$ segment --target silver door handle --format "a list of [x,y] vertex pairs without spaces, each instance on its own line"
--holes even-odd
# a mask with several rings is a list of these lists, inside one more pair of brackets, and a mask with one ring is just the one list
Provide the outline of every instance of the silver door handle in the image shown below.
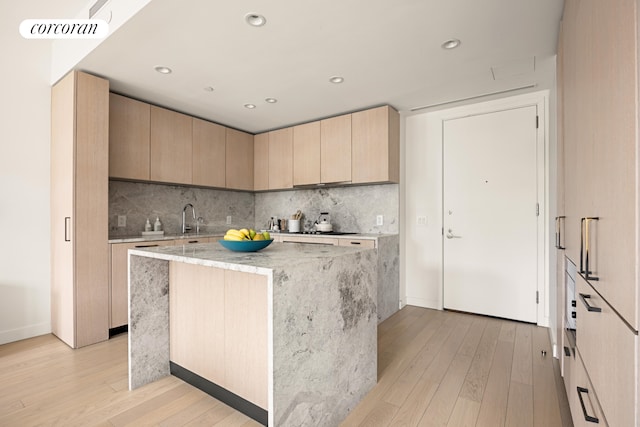
[[446,235],[447,238],[450,239],[457,238],[461,238],[462,236],[455,235],[452,233],[452,229],[448,229],[448,231]]

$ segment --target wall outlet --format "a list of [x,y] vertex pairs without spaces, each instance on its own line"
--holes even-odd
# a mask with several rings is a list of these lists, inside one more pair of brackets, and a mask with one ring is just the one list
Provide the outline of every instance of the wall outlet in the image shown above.
[[126,215],[118,215],[118,227],[126,227]]
[[384,222],[383,217],[383,215],[377,215],[376,218],[376,225],[378,226],[382,226]]
[[417,225],[426,225],[428,224],[427,217],[425,216],[417,216]]
[[229,214],[226,218],[226,224],[228,225],[232,224],[232,216],[230,215]]

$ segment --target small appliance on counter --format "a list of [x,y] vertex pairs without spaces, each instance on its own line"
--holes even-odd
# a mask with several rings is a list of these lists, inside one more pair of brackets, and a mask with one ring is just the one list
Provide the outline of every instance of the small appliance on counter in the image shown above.
[[318,218],[314,224],[315,230],[319,232],[331,232],[333,231],[333,227],[329,219],[329,213],[327,212],[321,212]]

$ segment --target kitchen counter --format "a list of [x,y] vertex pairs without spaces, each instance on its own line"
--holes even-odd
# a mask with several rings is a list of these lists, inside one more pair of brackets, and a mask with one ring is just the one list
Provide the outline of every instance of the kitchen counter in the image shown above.
[[[262,251],[251,253],[231,252],[214,243],[129,250],[129,387],[133,389],[173,373],[170,361],[169,294],[181,287],[181,283],[171,282],[170,265],[197,266],[202,270],[239,272],[261,278],[266,287],[267,339],[268,402],[265,406],[269,425],[286,426],[314,425],[337,426],[357,404],[375,385],[377,376],[377,313],[378,262],[376,250],[356,247],[329,246],[274,242]],[[215,326],[211,325],[211,335],[215,335]]]
[[[226,230],[222,230],[218,232],[204,232],[197,234],[196,233],[155,236],[143,236],[139,235],[119,237],[110,237],[107,243],[130,243],[150,241],[172,240],[183,239],[193,239],[211,237],[222,237],[226,232]],[[328,237],[342,239],[356,238],[359,239],[369,239],[374,240],[380,237],[390,236],[386,234],[377,234],[369,233],[342,235],[305,234],[301,233],[275,232],[269,232],[274,236],[322,237]]]

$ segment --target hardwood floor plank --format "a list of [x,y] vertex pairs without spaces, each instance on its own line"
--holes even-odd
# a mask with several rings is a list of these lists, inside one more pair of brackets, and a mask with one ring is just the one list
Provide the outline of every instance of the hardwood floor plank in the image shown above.
[[[533,395],[534,427],[562,427],[562,420],[556,388],[553,369],[552,354],[548,332],[547,328],[536,327],[533,332],[533,344],[532,348],[533,366]],[[542,355],[542,351],[546,351],[546,355]]]
[[504,425],[507,407],[513,351],[513,343],[499,340],[496,349],[484,392],[476,425],[478,427],[492,427]]
[[532,350],[532,331],[537,327],[526,324],[518,324],[516,328],[515,342],[514,347],[513,365],[512,369],[511,380],[520,384],[533,385],[533,373]]
[[439,384],[423,377],[421,377],[416,385],[389,425],[394,427],[407,426],[417,426],[430,403],[438,388]]
[[573,422],[571,414],[567,395],[564,381],[561,375],[560,363],[558,359],[554,359],[553,362],[555,385],[556,383],[556,394],[558,397],[558,402],[560,407],[561,423],[563,427],[573,427]]
[[451,415],[464,380],[472,361],[471,357],[458,354],[453,360],[430,403],[421,420],[417,426],[446,426]]
[[513,381],[510,382],[505,427],[533,427],[533,421],[534,417],[533,408],[533,386],[528,384],[524,384]]
[[513,322],[505,321],[507,322],[503,322],[499,336],[499,340],[513,343],[515,339],[515,336],[517,324]]
[[501,327],[501,323],[494,319],[487,319],[486,325],[484,330],[474,357],[473,361],[462,388],[460,396],[464,398],[481,403],[491,366]]
[[399,408],[395,405],[385,402],[380,402],[368,415],[359,425],[361,427],[384,427],[388,426],[390,422],[398,411]]
[[481,404],[479,402],[460,397],[457,400],[450,418],[447,424],[447,427],[475,427]]
[[223,420],[227,417],[235,412],[232,408],[224,404],[220,403],[220,404],[201,415],[195,418],[191,421],[184,425],[190,427],[195,427],[199,426],[204,427],[210,427],[215,425]]
[[168,417],[159,423],[159,427],[169,427],[185,425],[222,403],[218,402],[212,403],[210,397],[203,392],[200,399],[195,402],[191,405],[185,408],[175,412],[172,416]]

